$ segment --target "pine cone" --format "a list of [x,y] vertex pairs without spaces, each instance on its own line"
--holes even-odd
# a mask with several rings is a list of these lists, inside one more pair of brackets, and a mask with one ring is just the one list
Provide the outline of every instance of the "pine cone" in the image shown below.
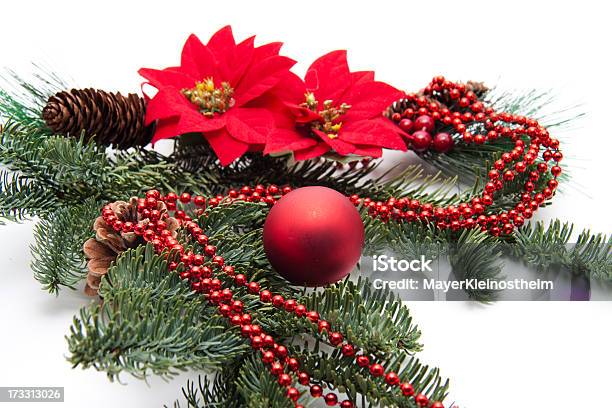
[[113,146],[119,149],[126,149],[131,147],[144,146],[150,142],[154,131],[153,126],[145,126],[144,122],[146,106],[144,99],[135,94],[124,96],[119,93],[110,93],[105,91],[89,88],[87,89],[75,89],[60,92],[50,97],[42,112],[42,117],[52,131],[61,134],[79,137],[85,131],[85,137],[94,139],[98,144],[106,146]]
[[[96,237],[90,239],[84,243],[83,250],[88,260],[88,271],[85,289],[85,293],[90,296],[95,296],[98,292],[101,279],[107,272],[112,262],[125,250],[144,244],[144,238],[132,232],[128,233],[116,231],[104,221],[101,216],[95,220],[93,228],[96,233]],[[131,222],[135,224],[147,225],[151,221],[147,218],[142,218],[137,210],[138,198],[132,197],[129,202],[119,201],[109,204],[119,220],[125,222]],[[175,238],[179,223],[175,218],[169,217],[165,220],[169,229]],[[168,212],[164,202],[159,202],[157,209],[162,215]]]

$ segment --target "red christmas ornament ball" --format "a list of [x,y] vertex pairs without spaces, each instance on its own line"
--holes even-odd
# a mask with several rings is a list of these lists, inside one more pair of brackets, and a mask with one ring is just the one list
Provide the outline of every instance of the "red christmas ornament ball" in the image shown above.
[[424,131],[417,131],[412,134],[411,142],[413,150],[418,152],[422,152],[429,149],[432,143],[432,137],[428,132]]
[[336,282],[346,276],[353,268],[359,260],[364,242],[364,226],[357,210],[347,197],[332,189],[318,186],[311,186],[297,189],[284,196],[272,207],[264,225],[263,234],[264,249],[270,263],[277,272],[293,284],[312,286],[319,286]]
[[436,151],[441,153],[445,153],[451,150],[454,145],[454,142],[451,136],[447,133],[442,132],[435,135],[433,139],[433,147]]

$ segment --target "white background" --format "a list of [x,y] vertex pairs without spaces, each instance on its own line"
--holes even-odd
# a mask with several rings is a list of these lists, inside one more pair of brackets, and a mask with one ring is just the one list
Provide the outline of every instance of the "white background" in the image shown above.
[[[610,202],[610,109],[612,65],[609,58],[610,15],[603,2],[468,2],[384,2],[337,2],[312,0],[299,2],[227,1],[165,2],[4,2],[0,7],[0,65],[25,70],[30,61],[47,63],[80,86],[98,87],[109,90],[137,91],[141,80],[135,71],[142,66],[161,67],[177,64],[183,40],[193,31],[204,40],[224,24],[232,24],[238,40],[257,33],[260,42],[284,40],[284,54],[300,61],[295,70],[301,75],[310,62],[323,53],[338,48],[349,49],[349,61],[354,69],[376,69],[377,77],[406,90],[417,90],[438,73],[457,80],[475,79],[519,89],[554,89],[561,107],[580,103],[588,116],[561,137],[574,182],[551,206],[538,214],[539,219],[558,217],[601,232],[611,233]],[[452,380],[449,402],[456,401],[461,408],[609,406],[609,368],[612,364],[611,303],[509,302],[485,306],[467,303],[411,303],[414,318],[423,331],[425,350],[420,356]],[[112,406],[150,407],[169,403],[177,397],[187,376],[168,383],[151,378],[150,385],[125,376],[128,386],[109,383],[103,373],[70,368],[64,357],[67,352],[64,336],[78,307],[90,301],[79,293],[63,292],[57,299],[42,291],[29,270],[32,223],[0,228],[0,386],[65,386],[67,406],[107,407]]]

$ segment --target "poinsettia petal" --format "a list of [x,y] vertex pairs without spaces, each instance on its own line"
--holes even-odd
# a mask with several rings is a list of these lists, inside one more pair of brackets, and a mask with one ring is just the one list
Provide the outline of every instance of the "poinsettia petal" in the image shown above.
[[252,36],[243,41],[236,46],[235,58],[232,63],[233,68],[231,76],[229,79],[230,84],[238,84],[242,78],[253,59],[255,50],[254,44],[255,36]]
[[381,115],[382,112],[395,101],[406,95],[403,92],[385,83],[375,81],[371,82],[362,83],[351,88],[349,92],[343,96],[343,101],[351,105],[350,109],[345,116],[346,119],[367,119]]
[[196,110],[192,110],[188,111],[182,111],[179,122],[177,126],[177,131],[181,134],[196,132],[207,132],[219,130],[226,125],[226,118],[225,114],[216,115],[211,118],[205,116]]
[[351,86],[351,76],[347,61],[346,50],[339,50],[328,53],[314,61],[307,71],[305,78],[305,84],[308,92],[313,92],[321,103],[325,100],[332,100],[336,101]]
[[274,128],[274,121],[272,115],[266,109],[246,108],[233,108],[224,115],[227,117],[227,131],[236,139],[249,144],[262,144],[266,143],[269,134]]
[[212,53],[217,63],[217,77],[214,78],[215,82],[230,81],[233,75],[233,70],[236,59],[236,46],[231,27],[229,25],[220,29],[211,37],[206,46]]
[[355,146],[352,144],[342,140],[338,137],[334,138],[330,138],[327,134],[317,129],[311,130],[324,142],[330,146],[335,152],[341,155],[348,155],[354,152]]
[[404,137],[409,137],[409,134],[405,132],[396,124],[388,118],[384,116],[381,115],[381,116],[370,119],[369,120],[373,122],[378,126],[380,126],[387,129],[395,132]]
[[306,160],[321,156],[331,150],[330,146],[329,146],[322,141],[314,146],[304,149],[299,150],[294,152],[294,160],[299,161]]
[[382,156],[382,148],[378,147],[368,146],[356,146],[356,148],[353,154],[360,156],[365,156],[374,158],[378,158]]
[[273,56],[250,66],[238,85],[235,89],[235,93],[234,97],[236,101],[236,105],[240,106],[245,104],[269,90],[279,83],[288,73],[290,68],[295,64],[295,61],[283,56]]
[[230,25],[226,25],[226,26],[219,29],[216,33],[212,35],[207,44],[207,47],[216,55],[222,55],[228,49],[230,50],[236,47],[236,45],[233,34],[232,29]]
[[169,86],[175,87],[179,89],[191,87],[194,85],[194,79],[188,75],[175,68],[169,68],[162,70],[147,68],[142,68],[137,72],[146,79],[150,84],[158,89]]
[[184,45],[181,56],[181,69],[193,77],[202,80],[211,77],[215,78],[216,65],[216,61],[212,52],[207,46],[202,43],[196,35],[191,34]]
[[406,146],[402,137],[393,129],[384,126],[373,120],[364,120],[359,122],[347,123],[340,131],[339,136],[342,140],[353,144],[366,145],[389,148],[389,149],[405,151]]
[[254,59],[258,60],[262,60],[270,57],[279,55],[280,50],[283,44],[282,42],[272,42],[255,48],[254,53]]
[[353,86],[358,85],[362,83],[370,82],[374,81],[375,77],[375,75],[374,71],[357,71],[351,73],[352,84]]
[[286,107],[287,107],[294,117],[297,123],[307,123],[323,119],[317,112],[312,111],[309,109],[299,105],[289,103],[285,103]]
[[213,132],[205,133],[204,136],[210,144],[212,149],[220,160],[221,165],[226,166],[228,165],[248,151],[249,145],[234,138],[228,133],[226,129],[221,129]]
[[184,112],[189,111],[198,111],[176,88],[170,87],[165,87],[160,89],[154,97],[147,103],[145,118],[145,124],[149,124],[156,120],[180,115]]
[[305,149],[317,145],[317,141],[312,138],[307,137],[294,130],[288,129],[275,129],[269,136],[264,150],[264,154],[293,151]]
[[297,105],[304,102],[305,98],[306,89],[304,81],[300,77],[290,71],[270,92],[277,96],[280,99],[285,102]]
[[155,128],[155,132],[152,139],[151,143],[154,144],[158,141],[164,139],[172,138],[178,136],[179,134],[176,130],[179,118],[177,117],[171,117],[173,118],[163,119],[157,122]]

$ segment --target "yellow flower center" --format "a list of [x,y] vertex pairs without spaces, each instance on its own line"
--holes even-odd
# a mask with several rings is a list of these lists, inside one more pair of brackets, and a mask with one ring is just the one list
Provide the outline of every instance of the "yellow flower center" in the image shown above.
[[338,120],[352,107],[344,102],[337,108],[332,100],[325,100],[323,103],[323,109],[319,110],[319,103],[315,98],[314,94],[309,92],[305,94],[305,102],[299,105],[317,113],[321,116],[321,120],[317,121],[311,123],[311,128],[319,130],[326,134],[330,139],[334,139],[338,137],[338,132],[342,126],[342,122]]
[[190,102],[199,107],[200,112],[205,116],[212,117],[216,113],[222,113],[234,106],[235,102],[233,96],[234,90],[228,82],[222,82],[221,87],[216,88],[212,78],[207,78],[202,81],[198,81],[193,88],[185,88],[180,91]]

